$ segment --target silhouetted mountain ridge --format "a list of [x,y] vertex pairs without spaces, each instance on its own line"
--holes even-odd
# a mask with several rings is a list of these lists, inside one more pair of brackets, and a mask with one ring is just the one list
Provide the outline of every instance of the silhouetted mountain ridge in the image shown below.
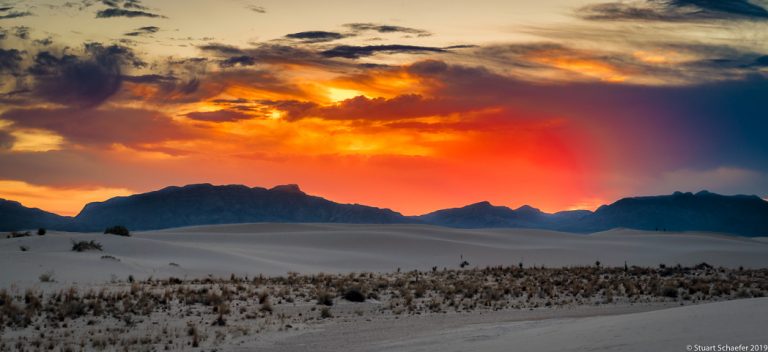
[[418,223],[460,228],[534,228],[585,233],[597,232],[619,227],[655,231],[709,231],[751,236],[768,236],[768,202],[756,196],[739,195],[726,196],[704,191],[693,194],[677,192],[671,195],[635,197],[623,198],[611,204],[601,206],[594,212],[584,210],[564,211],[551,214],[527,205],[514,209],[484,201],[458,208],[444,209],[420,216],[406,216],[391,210],[356,204],[341,204],[319,197],[306,194],[295,184],[277,186],[270,189],[240,185],[193,184],[185,186],[171,186],[156,191],[115,198],[86,205],[76,217],[63,217],[37,209],[27,208],[16,202],[0,199],[0,231],[7,231],[45,227],[51,229],[78,231],[100,231],[109,226],[123,225],[132,230],[146,230],[198,225],[254,222],[321,223]]
[[183,187],[169,187],[156,191],[124,197],[118,197],[102,202],[88,204],[74,220],[82,228],[97,229],[116,224],[120,224],[132,229],[143,230],[198,225],[255,222],[327,222],[350,223],[406,223],[412,221],[398,213],[390,210],[354,204],[339,204],[320,197],[307,195],[296,185],[284,185],[269,189],[258,187],[251,188],[241,185],[214,186],[209,184],[196,184]]
[[41,227],[48,228],[61,228],[66,226],[71,220],[71,218],[61,216],[35,208],[31,208],[25,207],[18,202],[2,199],[0,199],[0,231],[12,231],[26,229],[32,229]]

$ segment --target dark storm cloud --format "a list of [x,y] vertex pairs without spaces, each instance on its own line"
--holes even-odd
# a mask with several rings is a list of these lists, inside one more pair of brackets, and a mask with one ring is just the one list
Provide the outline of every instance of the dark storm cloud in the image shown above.
[[745,0],[646,0],[646,1],[601,3],[585,6],[578,10],[579,16],[586,19],[595,20],[626,20],[649,21],[665,21],[676,22],[718,20],[768,20],[768,11],[763,7]]
[[432,34],[428,31],[414,28],[390,25],[385,25],[370,23],[351,23],[343,25],[348,28],[354,32],[358,32],[373,31],[381,33],[403,33],[416,35],[420,37],[429,36]]
[[8,132],[3,130],[0,130],[0,150],[5,150],[10,149],[13,145],[15,141],[15,137]]
[[144,27],[140,27],[133,31],[125,33],[124,35],[127,36],[138,36],[147,35],[151,34],[156,33],[160,30],[160,28],[155,26],[146,26]]
[[238,111],[232,110],[217,110],[219,111],[199,112],[194,112],[183,115],[188,118],[199,121],[212,122],[232,122],[254,118],[254,116]]
[[768,140],[762,137],[768,126],[765,111],[764,97],[768,96],[768,78],[753,76],[748,79],[683,86],[640,86],[627,84],[571,83],[552,85],[533,83],[499,75],[482,68],[451,65],[438,61],[426,61],[411,65],[407,72],[425,79],[437,82],[431,94],[445,99],[464,100],[468,104],[480,104],[499,107],[508,111],[505,118],[514,119],[520,116],[556,116],[567,119],[568,123],[601,133],[603,137],[628,146],[620,160],[649,160],[656,171],[682,164],[695,168],[707,169],[725,165],[767,171]]
[[445,49],[434,47],[415,46],[407,45],[383,45],[361,46],[352,46],[345,45],[341,46],[337,46],[331,49],[320,52],[323,56],[331,58],[336,57],[354,59],[362,57],[369,56],[379,53],[387,53],[391,54],[396,53],[414,53],[437,52],[445,52]]
[[341,39],[347,37],[343,34],[335,32],[319,31],[303,31],[305,32],[292,33],[285,36],[287,38],[300,40],[304,42],[311,43],[315,43],[332,41]]
[[750,64],[747,66],[752,67],[768,67],[768,55],[764,55],[757,58]]
[[148,110],[123,108],[115,109],[89,109],[66,108],[62,109],[19,109],[7,111],[0,116],[3,120],[12,121],[14,127],[36,128],[52,131],[77,144],[94,145],[108,145],[116,143],[132,146],[147,143],[193,138],[196,132],[189,128],[182,125],[160,112]]
[[19,71],[20,65],[23,59],[22,52],[16,49],[4,49],[0,48],[0,74],[5,73],[16,73]]
[[27,69],[35,79],[33,91],[34,96],[48,102],[53,102],[69,106],[84,108],[98,106],[113,95],[119,90],[123,79],[122,72],[124,66],[135,67],[141,67],[145,65],[130,49],[116,45],[106,46],[96,43],[85,44],[85,54],[81,57],[70,55],[57,56],[45,51],[39,52],[34,59],[34,65]]

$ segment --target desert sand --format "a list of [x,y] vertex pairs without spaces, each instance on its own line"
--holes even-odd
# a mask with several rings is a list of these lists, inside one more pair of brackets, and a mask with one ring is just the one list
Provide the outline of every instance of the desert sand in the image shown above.
[[330,351],[347,350],[379,352],[388,351],[414,352],[419,351],[477,351],[492,352],[515,351],[591,351],[598,352],[621,351],[686,351],[687,347],[721,345],[767,345],[765,330],[768,323],[768,298],[754,298],[681,307],[643,306],[580,307],[569,309],[543,309],[524,311],[491,313],[484,315],[408,317],[393,321],[343,323],[326,326],[306,333],[274,335],[248,347],[233,347],[224,350],[245,351],[255,348],[265,351]]
[[[150,349],[187,350],[195,348],[223,351],[512,351],[684,351],[688,345],[764,345],[768,314],[766,271],[768,264],[768,241],[709,233],[657,233],[621,229],[586,235],[522,229],[463,230],[419,225],[282,224],[241,224],[194,227],[135,233],[130,237],[89,233],[51,232],[44,236],[0,238],[0,298],[7,329],[0,329],[0,351],[36,346],[56,350]],[[360,284],[365,292],[379,292],[360,303],[341,298],[348,287]],[[71,251],[75,241],[98,241],[104,250]],[[320,298],[328,288],[331,302],[322,305]],[[468,268],[458,268],[461,256],[470,263]],[[639,286],[630,293],[627,279]],[[467,295],[472,285],[481,291]],[[428,288],[419,296],[420,285]]]
[[[480,229],[466,230],[420,225],[283,224],[263,223],[191,227],[170,230],[134,233],[130,238],[109,235],[51,232],[47,235],[0,240],[0,288],[14,284],[24,286],[38,284],[40,274],[51,273],[59,284],[106,282],[125,279],[132,274],[136,279],[177,277],[182,278],[196,278],[209,276],[284,275],[288,272],[308,273],[371,272],[391,272],[400,269],[456,268],[462,255],[472,266],[515,265],[556,267],[594,264],[598,260],[605,266],[633,265],[655,267],[661,264],[690,266],[703,262],[716,266],[735,267],[768,267],[768,241],[706,233],[662,233],[619,229],[587,235],[528,229]],[[103,245],[103,251],[71,252],[71,241],[94,240]],[[113,256],[116,260],[100,259],[104,256]],[[20,249],[21,245],[29,248],[24,253]]]

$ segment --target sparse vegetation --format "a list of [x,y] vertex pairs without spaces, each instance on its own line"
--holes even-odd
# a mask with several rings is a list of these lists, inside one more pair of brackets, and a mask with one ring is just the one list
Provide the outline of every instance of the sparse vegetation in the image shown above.
[[130,233],[128,229],[124,226],[120,225],[116,225],[116,226],[109,227],[105,229],[104,234],[111,234],[120,236],[129,237]]
[[102,251],[102,245],[99,243],[92,240],[90,241],[79,241],[77,242],[73,241],[72,244],[72,251],[80,252],[94,250]]
[[[602,304],[621,305],[648,304],[682,304],[764,296],[768,291],[768,269],[737,269],[717,268],[702,264],[692,267],[646,268],[626,265],[614,268],[594,265],[581,267],[555,268],[530,267],[522,269],[517,266],[376,273],[327,274],[243,277],[188,279],[172,278],[116,281],[98,291],[71,289],[20,292],[0,290],[0,331],[12,331],[10,343],[20,343],[16,350],[37,350],[36,340],[44,351],[50,346],[77,346],[74,350],[183,350],[196,347],[212,350],[231,337],[257,336],[259,332],[295,329],[333,319],[364,321],[376,315],[400,316],[460,312],[510,310]],[[363,302],[374,296],[381,303],[333,304],[336,296],[352,302]],[[53,272],[39,276],[40,282],[53,282]],[[129,333],[140,328],[147,332],[140,336]]]
[[43,236],[47,234],[47,230],[44,228],[39,228],[37,231],[37,235],[39,236]]
[[29,231],[21,232],[13,231],[7,235],[7,238],[12,238],[27,237],[31,236],[31,233]]

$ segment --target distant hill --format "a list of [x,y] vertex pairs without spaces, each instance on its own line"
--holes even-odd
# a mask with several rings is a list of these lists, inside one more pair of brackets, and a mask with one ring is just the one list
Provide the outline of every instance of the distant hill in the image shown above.
[[418,223],[460,228],[535,228],[584,233],[596,232],[619,227],[655,231],[712,231],[747,236],[768,236],[768,202],[756,196],[725,196],[703,191],[695,194],[677,192],[671,195],[624,198],[612,204],[602,206],[594,212],[584,210],[566,211],[550,214],[529,206],[513,209],[481,202],[458,208],[445,209],[419,216],[408,217],[391,210],[355,204],[342,204],[304,193],[297,185],[278,186],[270,189],[237,185],[216,186],[208,184],[198,184],[179,187],[169,187],[156,191],[87,204],[76,217],[63,217],[37,209],[27,208],[16,202],[0,199],[0,232],[45,227],[51,229],[75,231],[101,231],[108,226],[123,225],[132,230],[148,230],[198,225],[255,222],[318,223],[369,223],[373,224]]
[[416,218],[427,223],[443,226],[463,228],[497,228],[501,227],[559,229],[592,213],[584,210],[572,211],[566,211],[553,214],[545,213],[535,208],[526,205],[514,210],[504,206],[495,206],[485,201],[458,208],[439,210]]
[[676,192],[671,195],[624,198],[612,204],[601,206],[592,214],[581,219],[572,229],[582,232],[600,231],[618,227],[646,230],[673,231],[706,231],[730,233],[748,236],[768,236],[768,202],[756,196],[737,195],[733,196],[726,196],[704,191],[695,194]]
[[278,186],[271,189],[238,185],[215,186],[208,184],[197,184],[180,187],[170,187],[157,191],[124,197],[118,197],[102,202],[88,204],[75,218],[78,227],[97,230],[117,224],[125,225],[130,229],[145,230],[197,225],[256,222],[319,222],[348,223],[408,223],[414,221],[391,210],[353,204],[339,204],[320,197],[307,195],[295,185]]
[[61,228],[66,226],[72,218],[64,217],[35,208],[28,208],[23,206],[18,202],[0,199],[0,231],[12,231],[26,229],[35,229],[40,227],[49,228]]

